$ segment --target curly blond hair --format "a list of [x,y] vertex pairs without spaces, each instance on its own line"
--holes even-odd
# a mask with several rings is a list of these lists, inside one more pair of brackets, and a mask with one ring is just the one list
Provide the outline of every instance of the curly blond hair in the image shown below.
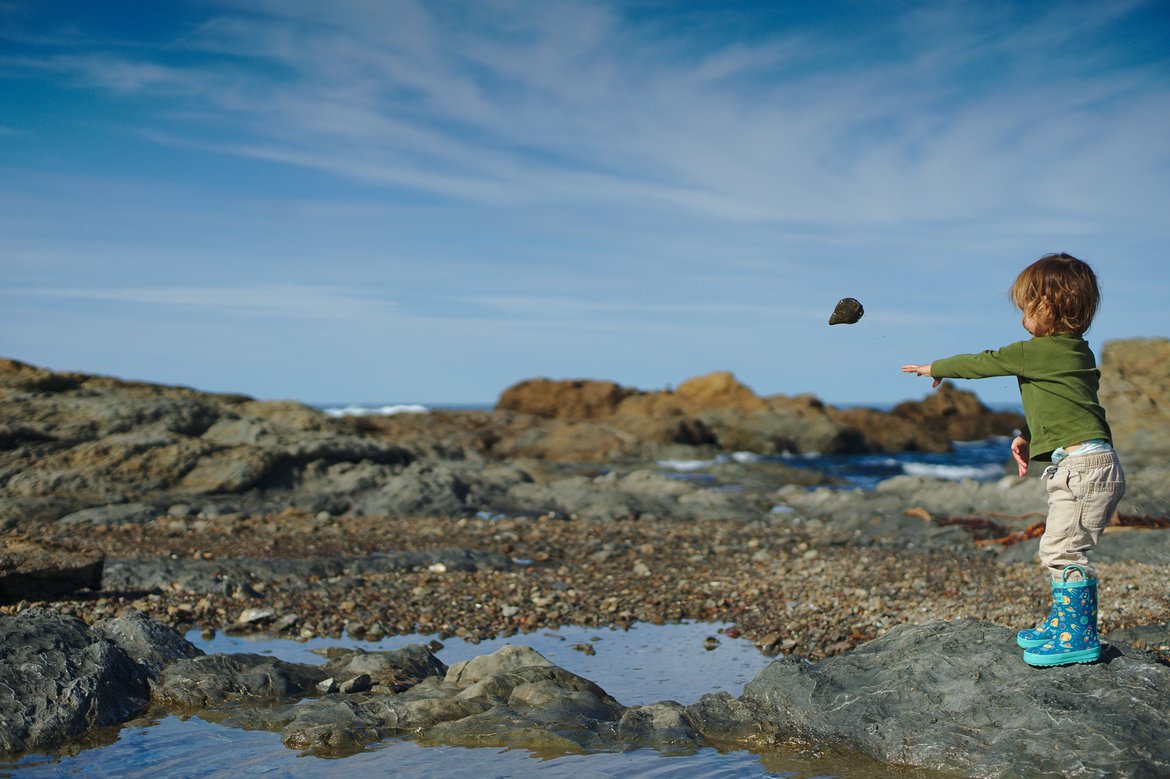
[[1010,290],[1010,298],[1017,308],[1036,323],[1038,336],[1065,333],[1081,335],[1089,329],[1100,305],[1100,293],[1096,275],[1088,264],[1066,253],[1053,253],[1042,257],[1027,267],[1017,276]]

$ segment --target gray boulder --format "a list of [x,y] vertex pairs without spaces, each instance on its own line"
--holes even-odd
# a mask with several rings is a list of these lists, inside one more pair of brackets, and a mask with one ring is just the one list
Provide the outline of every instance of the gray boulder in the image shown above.
[[1010,629],[981,622],[965,620],[899,627],[854,651],[813,664],[792,656],[775,661],[746,686],[742,699],[784,731],[813,741],[854,749],[880,760],[983,777],[1099,776],[1164,777],[1170,773],[1170,668],[1144,653],[1121,645],[1107,647],[1099,663],[1034,670],[1023,662]]
[[53,748],[81,736],[95,728],[116,724],[142,711],[149,700],[146,670],[123,651],[79,620],[47,609],[33,608],[13,617],[0,617],[0,754]]
[[166,666],[159,674],[151,690],[151,697],[157,703],[182,709],[206,708],[230,702],[279,702],[314,691],[316,685],[329,677],[324,667],[287,662],[255,654],[241,653],[206,655],[178,661]]
[[432,675],[399,695],[372,695],[358,701],[352,696],[326,696],[298,707],[295,718],[284,727],[282,737],[287,746],[323,753],[352,752],[375,738],[410,734],[427,743],[468,746],[509,746],[530,749],[577,749],[612,744],[615,727],[625,709],[596,684],[552,664],[533,649],[508,644],[495,653],[452,665],[442,679]]
[[64,525],[85,525],[102,526],[128,524],[139,524],[148,522],[163,512],[154,505],[143,503],[125,503],[91,507],[74,512],[60,518],[58,522]]
[[392,478],[382,488],[361,494],[354,502],[358,513],[369,515],[462,517],[472,512],[466,501],[471,487],[454,469],[438,463],[422,461],[416,461]]
[[417,643],[396,650],[372,652],[361,649],[328,649],[322,653],[327,657],[326,670],[331,676],[342,679],[348,679],[363,675],[368,676],[374,684],[380,684],[396,691],[415,685],[430,677],[443,678],[449,669],[425,647]]
[[172,628],[154,620],[136,611],[123,616],[101,621],[95,627],[96,632],[108,639],[135,661],[144,667],[151,679],[157,678],[158,673],[167,665],[178,660],[201,656],[205,653]]

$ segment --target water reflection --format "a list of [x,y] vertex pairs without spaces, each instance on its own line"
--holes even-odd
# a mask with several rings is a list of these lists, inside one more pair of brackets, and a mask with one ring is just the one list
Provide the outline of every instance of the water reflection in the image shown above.
[[[14,762],[0,761],[0,776],[27,779],[62,775],[140,777],[332,777],[339,771],[418,777],[464,775],[564,777],[570,779],[598,776],[815,777],[926,778],[930,773],[879,766],[855,755],[829,754],[809,745],[794,744],[782,752],[758,754],[742,750],[724,752],[708,747],[687,754],[665,755],[652,749],[560,755],[545,758],[520,749],[427,746],[393,738],[370,746],[366,751],[337,759],[302,754],[283,746],[279,733],[243,730],[198,717],[163,716],[139,718],[118,729],[109,729],[60,756],[30,755]],[[691,704],[704,694],[724,690],[735,695],[769,662],[747,641],[722,635],[718,624],[694,623],[679,625],[636,625],[627,630],[567,628],[472,644],[452,638],[435,654],[448,665],[494,651],[507,643],[528,645],[561,667],[595,682],[626,706],[670,700]],[[430,640],[427,636],[397,636],[373,642],[321,638],[305,642],[220,636],[205,641],[195,633],[187,636],[207,652],[253,652],[294,662],[321,663],[315,649],[358,646],[369,651],[393,649]],[[594,655],[573,647],[593,646]]]

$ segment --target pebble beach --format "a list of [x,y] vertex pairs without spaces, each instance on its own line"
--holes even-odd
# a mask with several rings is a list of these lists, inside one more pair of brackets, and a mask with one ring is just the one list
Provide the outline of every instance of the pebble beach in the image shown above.
[[[1036,564],[1000,562],[992,551],[913,550],[858,542],[844,534],[804,530],[792,516],[758,521],[616,521],[553,519],[446,519],[326,518],[290,511],[278,516],[162,517],[147,523],[95,528],[88,539],[110,559],[166,556],[207,561],[255,557],[274,559],[375,555],[392,551],[457,547],[501,552],[515,563],[506,570],[450,571],[440,562],[412,571],[335,576],[311,581],[255,581],[230,593],[193,592],[178,584],[156,592],[80,592],[51,604],[90,623],[135,609],[179,629],[265,633],[301,639],[347,635],[359,639],[414,633],[475,641],[567,625],[623,628],[640,621],[657,624],[696,620],[732,623],[731,634],[752,640],[765,654],[796,654],[816,659],[847,651],[899,624],[968,617],[1013,627],[1029,627],[1047,611],[1043,574]],[[1170,593],[1149,583],[1159,580],[1161,565],[1130,563],[1100,565],[1102,632],[1158,622],[1169,611]],[[26,601],[1,607],[9,615],[35,604]]]

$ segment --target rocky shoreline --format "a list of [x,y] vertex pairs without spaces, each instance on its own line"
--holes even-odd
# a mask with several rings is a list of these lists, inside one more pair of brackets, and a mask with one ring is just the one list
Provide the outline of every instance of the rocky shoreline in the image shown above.
[[93,625],[36,607],[0,622],[0,667],[8,680],[0,694],[0,754],[50,749],[145,712],[195,714],[232,727],[279,732],[286,748],[338,758],[388,738],[412,738],[423,744],[524,749],[546,756],[649,747],[675,756],[709,746],[765,752],[803,742],[834,745],[882,763],[913,766],[963,776],[1165,775],[1170,766],[1170,718],[1146,715],[1170,707],[1170,666],[1124,644],[1109,645],[1102,660],[1087,669],[1069,667],[1037,672],[1017,660],[1011,629],[969,619],[900,626],[856,651],[814,663],[789,655],[770,664],[736,697],[721,691],[688,704],[670,700],[629,707],[593,682],[553,664],[533,649],[514,644],[448,667],[419,643],[391,651],[329,650],[322,665],[292,663],[257,654],[205,654],[170,629],[135,612]]
[[[864,652],[906,652],[905,638],[931,624],[923,641],[977,640],[1009,663],[998,634],[1033,623],[1045,608],[1033,531],[1046,506],[1042,486],[1036,478],[978,482],[898,476],[869,491],[842,489],[831,478],[779,459],[717,457],[745,450],[758,453],[936,451],[954,440],[1009,433],[1019,419],[985,409],[972,395],[949,388],[888,412],[832,408],[811,397],[760,397],[722,372],[691,380],[672,391],[643,392],[606,382],[532,380],[506,390],[495,410],[336,420],[311,407],[46,370],[0,359],[0,629],[34,617],[96,647],[86,632],[127,619],[149,634],[194,628],[301,638],[347,635],[357,641],[411,633],[477,641],[567,625],[622,628],[638,622],[721,621],[768,655],[802,659],[770,675],[845,668]],[[1121,450],[1134,441],[1129,492],[1099,548],[1103,632],[1118,650],[1086,684],[1125,684],[1101,673],[1162,674],[1170,651],[1170,592],[1160,585],[1170,554],[1170,448],[1133,417],[1152,420],[1170,404],[1170,339],[1106,345],[1103,384]],[[967,730],[912,748],[905,734],[876,740],[818,714],[794,715],[793,701],[773,691],[631,710],[559,669],[519,685],[560,686],[556,696],[583,697],[597,727],[566,737],[577,748],[731,742],[746,745],[809,737],[845,745],[880,760],[991,775],[1016,775],[1027,750],[1022,740],[1006,754],[978,748]],[[498,688],[470,707],[447,671],[429,673],[386,695],[418,694],[417,707],[464,714],[419,728],[385,725],[398,703],[322,703],[290,745],[327,750],[352,738],[422,733],[436,743],[480,743],[496,725],[449,725],[511,704]],[[100,707],[35,725],[48,744],[64,744],[104,720],[121,721],[146,705],[178,705],[158,692],[160,665],[115,666],[114,678],[142,675],[126,709]],[[559,715],[540,711],[537,696],[507,710],[524,737],[539,740]],[[291,727],[281,707],[312,691],[285,680],[265,728]],[[237,677],[276,679],[238,659],[213,663],[221,687]],[[656,463],[664,459],[708,460],[702,478],[674,479]],[[0,689],[0,720],[10,723],[23,704]],[[988,660],[977,652],[969,662],[952,661],[955,679]],[[0,751],[21,752],[35,742],[5,735]],[[1139,765],[1170,766],[1167,756],[1147,750]],[[23,657],[11,642],[0,653],[0,668]],[[888,728],[917,729],[909,711]],[[165,664],[212,661],[168,656]],[[1029,690],[1025,676],[1000,679]],[[1122,721],[1101,738],[1121,739]]]

